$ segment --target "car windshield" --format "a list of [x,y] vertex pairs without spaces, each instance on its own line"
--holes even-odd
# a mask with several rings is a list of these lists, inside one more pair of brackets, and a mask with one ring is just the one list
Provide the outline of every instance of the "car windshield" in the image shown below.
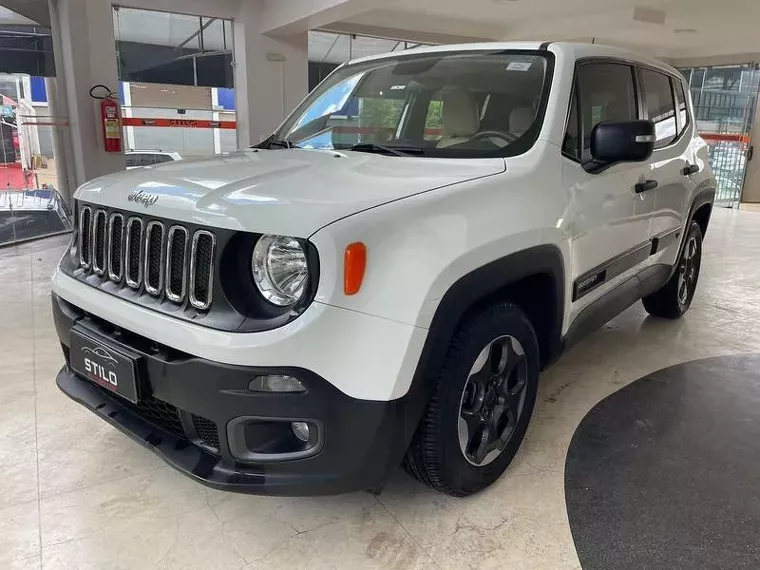
[[400,54],[394,57],[347,65],[338,69],[319,85],[271,137],[269,148],[349,149],[398,155],[412,154],[426,156],[471,157],[506,156],[524,152],[536,141],[549,83],[549,63],[546,52],[519,51],[471,52]]

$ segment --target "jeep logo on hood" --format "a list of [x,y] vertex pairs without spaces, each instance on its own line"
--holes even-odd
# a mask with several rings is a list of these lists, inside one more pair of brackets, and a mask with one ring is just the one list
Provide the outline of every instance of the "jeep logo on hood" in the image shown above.
[[136,190],[128,195],[128,201],[132,202],[141,203],[147,208],[151,206],[156,203],[159,197],[158,195],[152,194],[147,193],[142,190]]

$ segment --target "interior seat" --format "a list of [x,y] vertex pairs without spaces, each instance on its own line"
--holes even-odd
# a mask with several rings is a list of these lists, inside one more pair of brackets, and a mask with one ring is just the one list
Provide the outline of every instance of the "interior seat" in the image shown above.
[[518,137],[522,136],[532,125],[534,121],[534,115],[533,110],[529,107],[519,106],[521,107],[516,107],[511,111],[509,119],[509,132]]
[[470,140],[480,129],[480,121],[478,104],[468,91],[455,90],[444,93],[442,99],[442,117],[443,136],[436,146],[440,148],[456,145]]

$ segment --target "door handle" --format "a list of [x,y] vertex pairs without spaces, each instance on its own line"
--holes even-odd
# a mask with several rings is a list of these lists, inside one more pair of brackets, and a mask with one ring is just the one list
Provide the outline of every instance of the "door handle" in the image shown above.
[[655,180],[645,180],[647,181],[637,183],[635,186],[635,193],[642,193],[647,191],[652,190],[658,187],[658,182]]
[[682,173],[685,176],[689,176],[698,173],[700,169],[698,165],[694,164],[690,164],[686,163],[688,164],[683,168]]

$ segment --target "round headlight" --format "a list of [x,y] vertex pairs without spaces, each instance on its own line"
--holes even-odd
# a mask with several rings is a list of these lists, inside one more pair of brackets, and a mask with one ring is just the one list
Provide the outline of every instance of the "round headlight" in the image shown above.
[[254,281],[259,291],[266,300],[277,306],[284,307],[292,305],[301,299],[306,289],[308,274],[306,254],[300,242],[294,238],[282,236],[266,235],[260,238],[254,248],[252,258],[252,272]]

